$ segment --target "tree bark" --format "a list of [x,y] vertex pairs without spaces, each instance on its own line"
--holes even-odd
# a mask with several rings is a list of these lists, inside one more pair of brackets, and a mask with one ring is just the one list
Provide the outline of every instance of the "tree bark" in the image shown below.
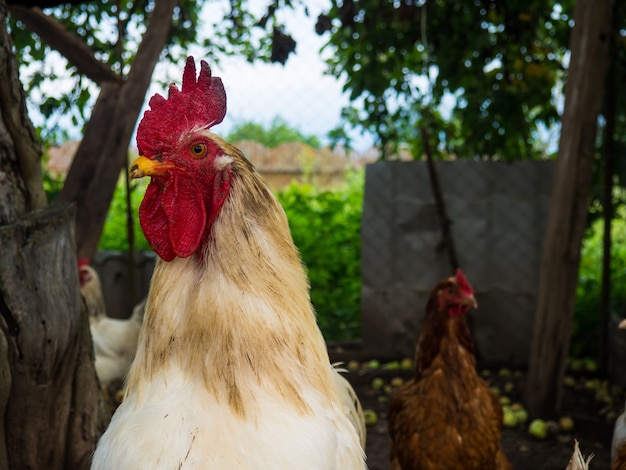
[[95,371],[92,345],[86,308],[81,309],[73,225],[75,212],[73,206],[63,205],[42,209],[38,194],[44,194],[41,175],[39,146],[24,107],[24,94],[17,76],[17,65],[6,29],[6,3],[0,0],[0,94],[0,247],[0,398],[0,468],[64,468],[87,469],[95,446],[109,419]]
[[426,129],[423,125],[420,129],[421,136],[426,157],[427,166],[430,179],[432,192],[436,205],[438,217],[441,225],[442,235],[442,244],[448,255],[451,267],[451,272],[455,272],[459,266],[454,240],[451,229],[451,222],[448,215],[433,157],[432,150],[430,146],[429,137]]
[[4,423],[8,431],[4,441],[9,468],[87,469],[96,444],[108,421],[94,368],[93,349],[89,333],[87,311],[81,305],[73,232],[74,210],[72,206],[58,205],[42,211],[31,212],[13,224],[0,227],[0,244],[3,248],[3,258],[14,260],[0,264],[0,326],[7,340],[11,382]]
[[45,14],[38,8],[29,8],[19,5],[12,5],[10,9],[11,14],[23,22],[28,29],[34,32],[51,47],[59,52],[76,68],[78,72],[100,85],[104,82],[122,82],[122,78],[116,74],[105,64],[96,59],[93,52],[81,39],[67,31],[57,20]]
[[566,86],[565,105],[551,200],[542,257],[540,281],[529,365],[529,375],[525,399],[529,413],[532,417],[553,417],[559,414],[562,397],[562,385],[569,348],[581,247],[587,215],[598,114],[602,103],[602,92],[598,85],[604,83],[609,59],[608,50],[611,27],[612,0],[577,0],[574,14],[575,25],[570,38],[571,57]]
[[108,82],[104,82],[99,96],[63,188],[58,197],[59,202],[77,202],[76,239],[79,258],[91,258],[95,254],[120,172],[128,156],[130,140],[148,89],[154,68],[161,52],[167,41],[174,8],[177,4],[177,0],[157,0],[148,26],[138,50],[126,81],[121,84]]
[[3,1],[0,5],[0,19],[3,25],[0,29],[0,98],[0,114],[2,118],[0,125],[0,146],[5,150],[15,146],[15,152],[5,152],[5,158],[0,164],[0,224],[15,220],[16,216],[31,210],[45,207],[47,203],[42,183],[41,158],[41,147],[32,124],[27,117],[25,100],[18,74],[18,65],[13,56],[12,45],[6,29],[6,6]]
[[[604,223],[602,265],[602,282],[600,306],[601,331],[600,336],[600,374],[607,375],[610,369],[610,345],[611,299],[612,282],[611,278],[612,222],[614,215],[613,190],[614,188],[613,179],[615,168],[615,131],[617,115],[615,102],[617,97],[616,61],[612,60],[609,65],[605,85],[604,107],[603,112],[605,119],[603,142],[603,219]],[[619,27],[617,21],[617,5],[614,5],[612,26],[609,38],[609,56],[613,57],[616,52],[616,39],[619,35]]]

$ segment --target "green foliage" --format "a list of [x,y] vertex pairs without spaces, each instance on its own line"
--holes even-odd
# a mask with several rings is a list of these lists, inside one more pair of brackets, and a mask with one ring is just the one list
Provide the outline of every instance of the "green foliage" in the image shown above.
[[[129,249],[126,197],[126,183],[124,179],[127,176],[123,173],[119,180],[115,190],[113,198],[106,220],[102,235],[100,239],[98,249],[103,250],[126,251]],[[131,184],[131,212],[133,223],[134,247],[136,251],[152,251],[140,227],[138,217],[138,210],[150,179],[144,179]]]
[[[224,54],[244,54],[249,60],[284,61],[295,48],[295,43],[277,17],[279,11],[293,7],[298,3],[291,0],[276,0],[262,10],[252,10],[249,0],[221,0],[210,3],[211,12],[219,12],[212,25],[202,24],[200,17],[205,3],[197,0],[181,0],[174,10],[168,41],[161,57],[171,63],[183,63],[191,46],[202,44],[204,56],[215,63]],[[96,88],[68,63],[65,70],[59,69],[59,55],[14,17],[9,15],[9,27],[18,61],[26,71],[22,71],[24,87],[29,101],[37,107],[45,119],[46,128],[41,130],[42,140],[52,143],[59,143],[65,140],[70,129],[83,129],[96,97]],[[45,13],[59,22],[62,27],[85,43],[93,52],[96,59],[108,66],[123,79],[127,77],[155,6],[155,0],[119,1],[91,1],[46,8]],[[72,84],[66,90],[53,85],[61,79]]]
[[241,141],[248,140],[261,143],[268,148],[273,148],[283,143],[296,142],[301,142],[309,145],[314,148],[320,148],[321,144],[319,138],[315,136],[305,136],[300,131],[289,126],[285,120],[279,117],[275,117],[269,128],[265,128],[260,124],[252,122],[245,122],[235,127],[231,133],[227,136],[227,141],[236,143]]
[[[375,132],[383,149],[389,144],[410,143],[420,140],[419,127],[426,126],[438,149],[469,157],[488,155],[503,158],[532,158],[537,156],[538,126],[549,127],[559,119],[553,95],[558,89],[563,77],[563,64],[567,51],[573,1],[542,0],[497,2],[492,0],[479,0],[474,2],[438,0],[423,2],[363,0],[349,2],[333,0],[329,12],[318,19],[317,33],[330,32],[329,44],[334,51],[328,62],[332,74],[346,76],[346,86],[352,100],[362,102],[363,113],[349,108],[344,116],[353,124]],[[451,102],[451,116],[442,122],[436,115],[446,96]]]
[[257,60],[272,62],[285,63],[288,57],[295,49],[296,44],[292,37],[286,32],[284,23],[281,22],[277,14],[287,9],[292,9],[300,2],[296,0],[276,0],[268,2],[265,10],[258,14],[253,11],[253,2],[246,0],[228,0],[228,10],[223,18],[219,18],[212,26],[214,34],[203,42],[206,48],[216,48],[224,54],[237,55],[242,55],[250,62]]
[[[9,25],[18,62],[28,65],[27,79],[23,84],[27,94],[36,104],[46,121],[46,129],[42,129],[42,139],[49,142],[61,142],[66,136],[68,126],[81,129],[89,116],[89,111],[95,99],[93,86],[73,67],[67,66],[65,72],[54,66],[52,60],[58,60],[58,55],[53,53],[49,45],[24,27],[21,22],[10,16]],[[45,13],[57,20],[69,33],[79,38],[92,50],[95,57],[122,77],[127,75],[151,14],[154,8],[154,0],[140,0],[135,2],[127,1],[84,2],[73,5],[67,4],[45,10]],[[166,58],[174,63],[184,60],[186,49],[197,40],[199,3],[195,0],[182,0],[174,12],[169,40],[163,53]],[[62,78],[74,83],[65,92],[50,85]]]
[[293,184],[278,193],[278,197],[287,214],[293,238],[300,251],[311,282],[311,299],[317,313],[319,324],[327,340],[341,340],[359,337],[361,320],[360,311],[361,282],[360,245],[360,230],[363,195],[363,171],[349,175],[346,185],[331,189],[317,189],[307,184]]
[[[570,354],[574,357],[592,357],[597,355],[601,323],[601,309],[602,267],[604,222],[602,218],[596,218],[591,224],[588,230],[583,244],[577,289],[573,328],[573,335]],[[611,257],[611,311],[619,317],[624,316],[626,305],[626,206],[622,205],[616,209],[616,217],[612,220],[611,233],[612,238]]]
[[52,174],[48,171],[44,169],[42,174],[43,178],[43,184],[44,190],[46,194],[48,203],[51,203],[55,201],[57,196],[63,187],[64,181],[62,176],[56,176]]

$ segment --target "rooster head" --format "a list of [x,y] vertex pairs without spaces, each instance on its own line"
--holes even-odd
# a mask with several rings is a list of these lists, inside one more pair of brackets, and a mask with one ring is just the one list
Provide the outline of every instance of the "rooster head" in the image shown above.
[[79,280],[80,286],[82,286],[91,280],[92,276],[91,270],[89,268],[89,260],[85,258],[81,258],[77,260],[79,275]]
[[149,101],[150,108],[144,114],[137,131],[137,143],[140,156],[130,167],[130,179],[150,176],[151,180],[139,210],[140,224],[152,248],[164,261],[170,261],[177,256],[183,258],[197,252],[209,235],[210,226],[226,198],[230,187],[230,173],[219,157],[225,154],[208,129],[223,120],[226,112],[226,94],[220,78],[211,76],[211,71],[206,61],[201,61],[199,75],[196,79],[196,66],[193,57],[188,57],[184,71],[181,91],[174,84],[170,85],[167,99],[156,93]]
[[454,275],[443,282],[438,292],[439,309],[442,311],[447,309],[449,316],[454,317],[466,314],[470,307],[477,308],[477,303],[475,299],[473,289],[459,267]]

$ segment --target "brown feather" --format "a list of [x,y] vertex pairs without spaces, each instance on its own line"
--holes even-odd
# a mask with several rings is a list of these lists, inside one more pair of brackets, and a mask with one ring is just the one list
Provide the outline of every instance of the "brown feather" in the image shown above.
[[509,469],[510,465],[502,451],[500,440],[502,421],[502,410],[495,395],[476,373],[472,339],[463,315],[452,318],[446,310],[439,310],[439,296],[446,288],[457,288],[454,277],[441,281],[431,293],[427,306],[427,310],[416,351],[414,378],[398,389],[391,399],[388,418],[389,430],[392,439],[391,452],[392,470],[433,470],[438,469],[491,470]]
[[613,459],[611,465],[611,470],[626,470],[626,441],[623,441],[619,446]]

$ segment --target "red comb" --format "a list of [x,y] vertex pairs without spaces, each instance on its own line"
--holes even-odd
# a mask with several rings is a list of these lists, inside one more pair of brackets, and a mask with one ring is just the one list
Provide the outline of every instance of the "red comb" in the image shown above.
[[82,258],[78,259],[78,267],[80,268],[84,266],[89,265],[89,260],[86,258]]
[[140,155],[150,157],[164,152],[173,147],[184,132],[188,132],[195,128],[208,128],[223,121],[226,111],[226,94],[221,79],[217,77],[211,77],[211,71],[209,65],[204,61],[200,61],[200,72],[196,81],[196,68],[194,58],[188,56],[182,79],[182,90],[178,89],[175,84],[170,85],[167,99],[157,93],[149,101],[150,109],[145,112],[137,130],[137,144]]
[[456,280],[462,292],[466,295],[473,295],[474,292],[472,287],[469,283],[467,279],[461,269],[457,268],[455,275]]

